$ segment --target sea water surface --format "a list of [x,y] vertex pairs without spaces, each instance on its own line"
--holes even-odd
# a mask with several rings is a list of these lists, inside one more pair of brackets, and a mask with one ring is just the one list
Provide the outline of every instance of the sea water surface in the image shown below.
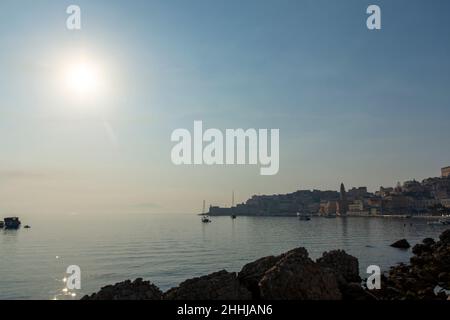
[[[294,217],[238,217],[235,221],[228,217],[213,217],[211,224],[203,224],[198,216],[190,214],[141,214],[117,216],[84,216],[78,215],[22,219],[24,224],[30,224],[33,228],[14,231],[0,230],[0,299],[76,299],[99,290],[102,286],[140,277],[153,282],[163,290],[170,288],[187,279],[221,270],[238,271],[247,263],[264,256],[275,255],[300,246],[306,247],[312,258],[320,257],[323,252],[342,248],[359,259],[362,277],[369,265],[378,265],[385,270],[396,263],[408,261],[412,251],[392,248],[388,244],[405,237],[413,245],[428,237],[436,238],[446,227],[429,225],[425,219],[364,218],[314,218],[310,221],[300,221]],[[78,265],[81,270],[81,290],[65,290],[64,278],[68,276],[65,272],[69,265]]]

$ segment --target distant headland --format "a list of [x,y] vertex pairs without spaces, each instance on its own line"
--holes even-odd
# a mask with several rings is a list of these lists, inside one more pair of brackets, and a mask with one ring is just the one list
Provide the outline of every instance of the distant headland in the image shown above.
[[420,182],[415,180],[407,181],[402,184],[400,182],[394,187],[382,187],[374,193],[368,192],[367,187],[356,187],[346,190],[343,182],[340,187],[340,191],[301,190],[288,194],[266,195],[255,195],[244,203],[229,207],[210,206],[209,210],[206,214],[212,216],[238,215],[245,216],[294,216],[299,213],[311,215],[328,216],[337,215],[348,216],[439,216],[450,213],[450,166],[442,168],[440,177],[428,178]]

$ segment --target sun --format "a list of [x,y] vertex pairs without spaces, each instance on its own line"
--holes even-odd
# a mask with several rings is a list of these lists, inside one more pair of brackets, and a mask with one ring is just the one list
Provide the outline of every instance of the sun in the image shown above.
[[118,84],[120,79],[117,72],[117,66],[116,61],[112,61],[110,57],[99,52],[95,52],[91,50],[71,48],[70,50],[63,50],[55,52],[52,60],[52,78],[49,88],[49,95],[57,99],[58,103],[54,105],[61,111],[65,110],[69,112],[95,114],[100,113],[109,112],[114,101],[112,101],[117,95],[121,88]]
[[100,87],[101,89],[102,79],[99,66],[92,62],[87,60],[82,60],[69,63],[66,67],[64,76],[66,88],[70,94],[78,98],[92,98],[99,95]]

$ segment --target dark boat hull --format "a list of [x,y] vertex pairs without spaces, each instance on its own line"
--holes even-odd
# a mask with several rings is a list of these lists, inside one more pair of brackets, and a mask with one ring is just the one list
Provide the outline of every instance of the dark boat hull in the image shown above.
[[4,221],[4,228],[8,230],[15,230],[19,229],[21,225],[21,220],[20,222],[19,218],[5,218]]

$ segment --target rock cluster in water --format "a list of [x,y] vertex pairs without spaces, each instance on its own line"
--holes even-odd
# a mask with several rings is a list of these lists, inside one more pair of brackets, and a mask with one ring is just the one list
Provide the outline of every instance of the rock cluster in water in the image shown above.
[[407,240],[406,239],[402,239],[397,241],[392,244],[391,243],[391,247],[402,249],[409,249],[411,246]]
[[245,265],[239,273],[231,273],[224,270],[200,277],[187,280],[164,293],[152,283],[138,279],[133,282],[127,281],[104,287],[99,292],[82,298],[84,300],[379,300],[402,299],[446,299],[447,295],[443,293],[435,294],[436,285],[446,289],[450,289],[450,229],[440,235],[440,240],[436,242],[432,239],[426,239],[420,244],[414,246],[410,265],[401,264],[391,269],[388,274],[382,277],[382,289],[369,291],[362,284],[360,276],[358,259],[340,250],[325,252],[322,257],[313,262],[305,248],[298,248],[277,256],[268,256]]
[[389,273],[382,278],[381,289],[373,292],[380,299],[390,300],[405,299],[448,299],[447,295],[444,290],[450,291],[450,230],[446,230],[440,236],[437,242],[433,239],[429,238],[424,239],[420,244],[415,245],[412,249],[414,255],[410,260],[410,265],[400,264],[390,269]]

